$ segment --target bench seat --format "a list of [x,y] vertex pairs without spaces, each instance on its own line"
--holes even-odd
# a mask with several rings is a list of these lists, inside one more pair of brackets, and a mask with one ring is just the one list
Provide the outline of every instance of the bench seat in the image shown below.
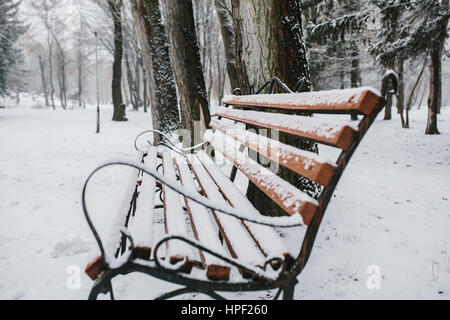
[[[270,265],[276,270],[281,264],[279,260],[293,261],[293,256],[286,245],[273,227],[262,225],[241,220],[205,207],[185,197],[181,196],[175,191],[163,185],[164,232],[168,235],[174,234],[188,237],[188,232],[192,232],[196,240],[207,245],[216,252],[257,268],[263,268],[267,260],[277,258],[278,260]],[[180,155],[169,150],[150,146],[145,154],[141,154],[141,163],[156,168],[161,163],[164,175],[175,183],[202,196],[223,204],[238,208],[249,216],[258,217],[260,214],[234,184],[204,151],[194,155]],[[118,219],[127,227],[134,242],[134,256],[146,260],[153,260],[153,217],[155,210],[155,192],[157,185],[155,179],[148,175],[141,175],[136,172],[130,173],[130,182],[121,194],[126,194],[130,200],[135,193],[136,199],[119,210]],[[190,273],[193,267],[204,269],[209,280],[230,280],[231,266],[216,257],[201,251],[195,254],[192,247],[180,241],[169,241],[166,246],[163,259],[186,273]],[[114,227],[115,232],[111,232],[107,251],[117,257],[126,247],[119,241],[123,236],[118,228]],[[91,279],[95,280],[103,269],[101,265],[103,261],[97,257],[88,266],[85,271]],[[250,276],[240,270],[245,279]]]

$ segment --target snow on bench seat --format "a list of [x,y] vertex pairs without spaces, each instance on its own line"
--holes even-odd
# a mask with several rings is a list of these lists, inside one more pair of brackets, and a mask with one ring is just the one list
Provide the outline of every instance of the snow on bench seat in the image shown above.
[[308,195],[273,173],[239,151],[237,145],[230,143],[229,139],[217,130],[214,134],[210,129],[205,132],[204,138],[229,161],[235,166],[253,183],[258,186],[261,190],[290,215],[301,214],[305,224],[309,224],[318,206],[318,202]]
[[358,131],[358,127],[350,121],[333,121],[304,116],[285,114],[233,109],[222,107],[217,107],[215,114],[218,116],[237,121],[243,122],[257,126],[280,131],[307,138],[315,141],[347,150],[352,142],[355,132]]
[[[133,238],[135,247],[134,253],[136,257],[144,259],[150,259],[153,237],[152,231],[153,229],[153,221],[154,201],[156,181],[153,177],[147,174],[143,174],[141,183],[138,189],[139,194],[136,203],[136,209],[134,213],[134,217],[130,220],[129,230]],[[143,160],[145,166],[151,169],[156,168],[157,156],[156,147],[150,146],[147,153]]]
[[[186,222],[180,196],[177,192],[171,189],[167,185],[163,185],[164,199],[164,210],[165,232],[169,235],[179,235],[187,238]],[[167,250],[166,257],[170,263],[174,264],[187,258],[187,262],[191,262],[195,260],[193,253],[192,247],[184,242],[175,240],[167,242]],[[162,153],[163,172],[165,176],[175,184],[178,184],[171,153],[165,149]]]
[[[203,150],[196,155],[202,163],[216,184],[233,207],[237,208],[250,217],[257,217],[261,215],[253,206],[243,193],[242,194],[236,186],[222,171]],[[245,221],[242,222],[254,239],[260,249],[266,256],[282,258],[291,258],[294,256],[274,229],[273,227],[258,224]]]
[[[245,228],[239,220],[235,218],[213,210],[212,211],[224,239],[230,252],[233,257],[239,259],[242,263],[257,266],[264,266],[265,258]],[[206,197],[219,203],[227,205],[226,201],[209,174],[195,155],[188,155],[187,157],[191,166],[192,170],[196,177],[198,182]]]
[[212,121],[209,125],[248,147],[288,168],[297,173],[324,186],[328,186],[334,174],[337,167],[335,164],[312,152],[306,151],[257,134],[250,131],[241,129],[225,124],[224,122]]
[[247,95],[242,96],[228,95],[221,100],[225,104],[240,106],[257,106],[287,109],[303,110],[307,111],[333,113],[352,112],[356,112],[368,115],[373,111],[379,100],[381,95],[375,89],[368,87],[346,89],[298,93],[278,94],[269,94]]
[[[118,195],[117,199],[119,199],[118,205],[115,205],[117,211],[108,237],[105,242],[105,253],[111,257],[117,257],[121,248],[120,246],[123,238],[122,229],[123,227],[128,225],[129,214],[131,213],[133,196],[136,191],[139,171],[138,169],[129,169],[130,173],[126,182]],[[136,161],[141,162],[143,157],[143,153],[139,151]]]
[[[185,197],[185,203],[190,219],[195,238],[200,242],[206,245],[217,253],[225,256],[229,255],[225,251],[218,236],[218,230],[215,224],[213,216],[207,208]],[[200,256],[208,278],[214,280],[229,280],[230,266],[221,260],[207,253],[200,252]],[[176,156],[175,160],[183,187],[190,192],[197,192],[197,188],[193,179],[191,171],[185,158],[181,156]]]

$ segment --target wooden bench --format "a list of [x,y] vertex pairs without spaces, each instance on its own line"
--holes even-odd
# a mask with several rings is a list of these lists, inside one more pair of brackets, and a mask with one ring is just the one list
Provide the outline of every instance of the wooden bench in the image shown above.
[[[104,164],[91,173],[83,189],[83,210],[100,248],[101,255],[88,264],[85,271],[95,282],[89,298],[94,299],[101,293],[110,293],[113,299],[111,281],[115,275],[142,272],[180,285],[184,288],[162,295],[161,300],[190,292],[200,292],[218,299],[223,298],[215,291],[246,291],[278,289],[275,300],[283,293],[283,299],[292,299],[297,277],[307,262],[322,218],[342,173],[353,153],[378,114],[384,106],[389,81],[395,92],[397,85],[395,74],[387,73],[383,80],[381,94],[370,88],[360,88],[303,93],[263,94],[244,96],[227,96],[222,100],[226,107],[218,107],[210,125],[212,129],[205,132],[203,150],[195,153],[177,148],[166,139],[156,146],[150,144],[139,151],[137,162],[119,161]],[[124,198],[115,215],[112,231],[103,244],[92,223],[86,205],[86,188],[92,176],[101,169],[113,165],[124,165],[134,168],[120,196]],[[234,183],[210,157],[205,150],[207,145],[213,148],[216,155],[220,154],[287,213],[287,217],[265,217],[258,212]],[[244,124],[282,132],[341,149],[337,162],[331,162],[318,154],[298,149],[246,129]],[[319,198],[315,199],[298,189],[246,155],[245,148],[255,151],[323,187]],[[277,231],[282,227],[294,227],[303,230],[304,236],[300,246],[285,241]],[[360,122],[354,122],[332,114],[357,114],[362,116]],[[313,114],[330,114],[331,116],[308,116]],[[163,220],[162,225],[153,220]]]

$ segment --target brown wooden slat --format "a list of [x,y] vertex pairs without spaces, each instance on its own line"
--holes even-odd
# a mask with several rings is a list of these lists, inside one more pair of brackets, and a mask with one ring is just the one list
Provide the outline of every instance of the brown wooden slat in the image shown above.
[[210,130],[205,131],[205,139],[219,152],[229,161],[235,166],[252,182],[284,210],[291,215],[299,213],[302,217],[305,224],[309,224],[318,206],[317,201],[301,191],[245,155],[232,146],[226,143],[215,134]]
[[[241,191],[237,188],[236,184],[231,181],[204,151],[200,151],[197,156],[212,178],[223,195],[233,207],[238,208],[250,217],[254,216],[256,219],[260,214]],[[273,227],[256,224],[246,221],[241,221],[261,251],[265,256],[278,257],[289,261],[293,259],[293,258],[288,248]],[[274,264],[273,267],[276,268],[278,264]]]
[[349,125],[347,122],[336,122],[310,117],[285,114],[276,114],[264,112],[231,109],[223,107],[219,107],[216,111],[216,115],[229,119],[257,126],[280,131],[313,140],[314,141],[347,150],[352,142],[355,134],[357,130]]
[[[227,255],[219,240],[218,235],[214,226],[211,213],[204,207],[191,200],[184,197],[187,211],[191,222],[191,226],[194,234],[195,239],[201,242],[206,243],[218,253],[223,255]],[[212,280],[229,280],[229,277],[231,268],[222,261],[199,250],[199,252],[202,264],[206,272],[207,277]],[[181,182],[186,189],[192,192],[196,192],[196,187],[189,167],[185,159],[181,157],[176,157],[175,162],[178,168],[178,171]]]
[[[211,210],[221,233],[224,239],[231,256],[240,260],[241,261],[257,266],[262,266],[264,263],[264,256],[259,249],[249,233],[238,219],[229,216],[222,213]],[[209,198],[222,204],[227,205],[226,201],[208,172],[199,160],[195,156],[189,155],[188,158],[192,171],[195,175],[204,195]]]
[[299,174],[324,186],[328,186],[337,167],[335,165],[320,159],[316,154],[301,150],[296,148],[246,130],[238,129],[228,126],[222,122],[212,121],[210,126],[233,138],[235,140],[265,156],[277,162],[283,166]]
[[[165,185],[163,185],[164,203],[164,211],[165,233],[170,234],[187,235],[185,220],[185,216],[183,211],[180,197],[178,193]],[[185,272],[189,272],[192,266],[192,262],[196,260],[194,257],[192,249],[189,245],[183,242],[172,242],[174,243],[166,242],[168,252],[166,257],[172,265],[180,261],[185,257],[187,258],[186,264],[183,268]],[[169,151],[164,151],[162,154],[163,172],[166,177],[176,183],[176,174],[172,157]]]
[[373,111],[379,100],[380,96],[376,94],[374,89],[364,87],[348,89],[298,93],[280,94],[267,94],[236,96],[227,96],[223,98],[222,103],[237,106],[255,106],[276,108],[285,109],[310,111],[315,112],[356,112],[368,115]]

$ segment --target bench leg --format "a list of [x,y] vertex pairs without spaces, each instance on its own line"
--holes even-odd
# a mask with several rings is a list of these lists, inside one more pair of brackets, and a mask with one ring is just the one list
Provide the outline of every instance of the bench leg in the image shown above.
[[111,301],[112,300],[114,300],[114,296],[113,291],[111,280],[110,273],[109,271],[106,271],[98,277],[93,286],[90,292],[88,299],[91,300],[97,300],[99,294],[102,293],[107,293],[109,292]]
[[295,287],[298,282],[295,278],[294,280],[296,281],[293,281],[287,284],[283,289],[283,300],[293,300],[294,296]]

